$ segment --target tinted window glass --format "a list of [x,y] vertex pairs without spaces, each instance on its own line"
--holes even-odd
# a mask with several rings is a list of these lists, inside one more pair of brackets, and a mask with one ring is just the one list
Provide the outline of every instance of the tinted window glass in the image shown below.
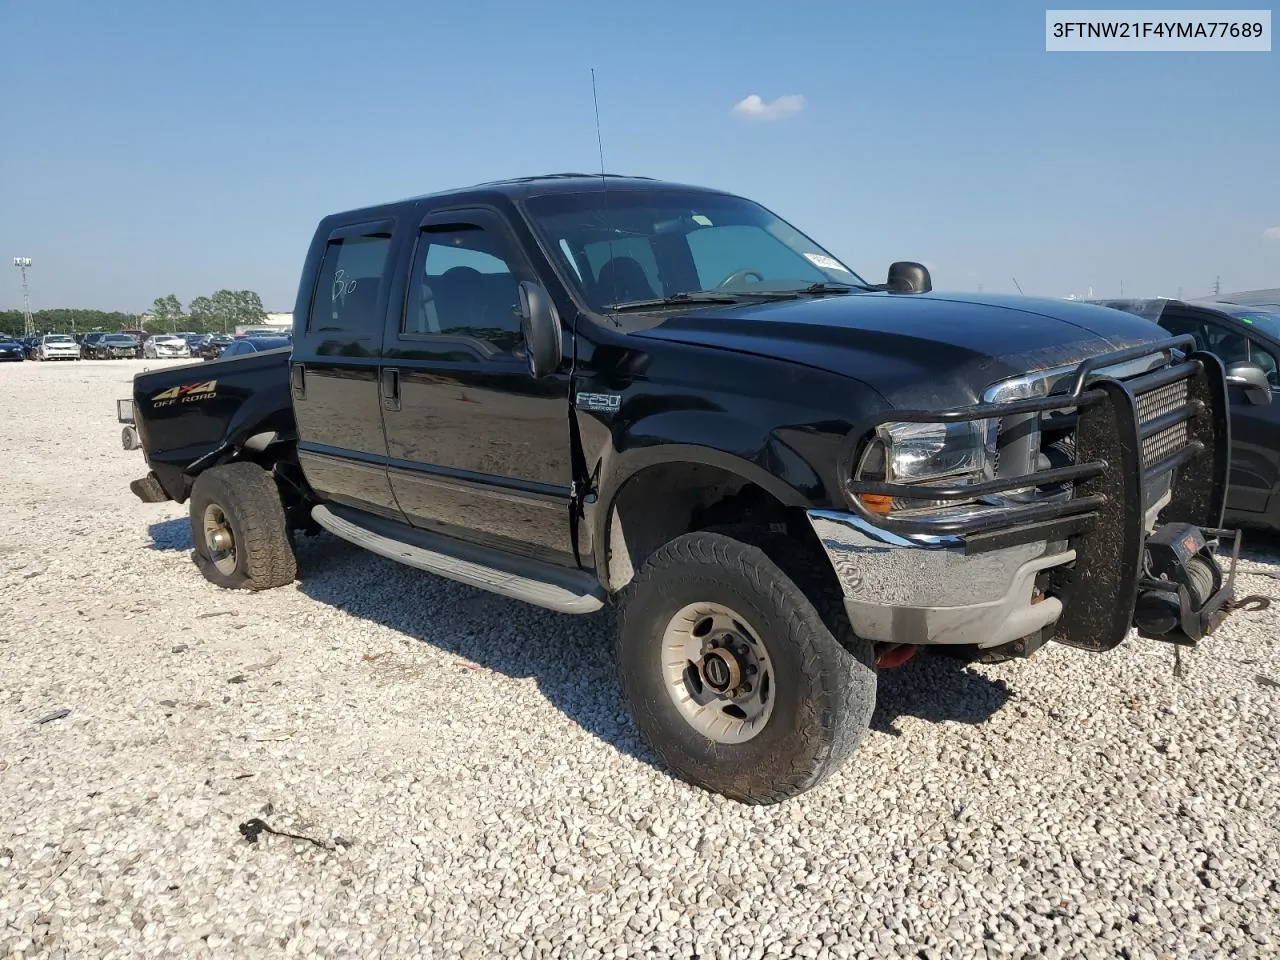
[[474,349],[485,356],[511,352],[521,342],[520,321],[518,314],[518,278],[513,267],[514,259],[504,237],[493,230],[464,224],[422,231],[416,253],[412,284],[401,331],[412,335],[466,338]]
[[577,282],[585,299],[596,309],[609,309],[610,305],[714,289],[718,293],[749,295],[753,291],[793,291],[820,282],[861,286],[861,279],[816,243],[766,209],[743,198],[707,192],[659,189],[609,191],[607,201],[600,191],[536,196],[525,201],[526,208],[547,249],[568,268],[565,274]]
[[376,306],[390,246],[390,237],[385,235],[350,236],[329,243],[324,256],[309,318],[308,331],[315,332],[369,331],[381,327],[380,318],[376,316]]
[[1250,348],[1250,359],[1265,372],[1269,381],[1273,387],[1280,386],[1280,369],[1275,355],[1269,350],[1263,347],[1255,341],[1251,341]]
[[1239,362],[1248,362],[1250,358],[1250,340],[1242,331],[1213,323],[1206,323],[1205,328],[1205,348],[1219,357],[1227,365]]

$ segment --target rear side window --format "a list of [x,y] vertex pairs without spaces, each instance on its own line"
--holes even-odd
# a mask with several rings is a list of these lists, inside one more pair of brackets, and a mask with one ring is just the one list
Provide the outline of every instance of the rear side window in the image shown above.
[[376,310],[391,243],[390,234],[380,233],[355,234],[332,240],[327,245],[312,303],[307,328],[311,333],[356,332],[366,333],[381,328],[381,317],[377,316]]

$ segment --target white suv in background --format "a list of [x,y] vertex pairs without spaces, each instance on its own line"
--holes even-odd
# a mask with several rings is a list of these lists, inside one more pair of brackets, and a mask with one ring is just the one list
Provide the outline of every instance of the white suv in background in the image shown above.
[[143,343],[143,357],[148,358],[190,358],[190,350],[186,340],[179,336],[159,334],[150,337]]
[[81,347],[71,336],[64,334],[50,334],[41,337],[36,350],[36,358],[40,360],[81,360]]

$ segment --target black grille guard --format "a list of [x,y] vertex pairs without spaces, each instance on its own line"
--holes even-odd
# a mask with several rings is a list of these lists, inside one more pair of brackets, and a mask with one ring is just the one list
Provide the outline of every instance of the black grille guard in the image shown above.
[[[957,538],[969,554],[1035,540],[1060,539],[1086,531],[1104,517],[1141,526],[1148,504],[1148,490],[1155,479],[1179,467],[1171,502],[1161,516],[1207,528],[1221,528],[1229,465],[1230,432],[1224,369],[1217,356],[1196,350],[1192,336],[1178,336],[1087,358],[1073,371],[1068,390],[1043,397],[999,403],[983,403],[940,410],[886,410],[850,436],[863,440],[882,424],[897,422],[953,423],[1005,417],[1018,414],[1075,410],[1078,416],[1076,464],[971,484],[923,485],[849,479],[845,483],[849,504],[867,523],[896,534]],[[968,516],[930,520],[872,512],[861,502],[860,495],[941,501],[961,501],[1065,481],[1075,483],[1074,495],[1066,500],[980,507]],[[1139,425],[1135,397],[1184,380],[1188,382],[1187,402]],[[1188,423],[1187,444],[1151,464],[1141,462],[1142,441],[1181,423]],[[1123,380],[1098,375],[1098,371],[1164,351],[1173,357],[1169,365]],[[851,468],[857,456],[843,460]]]

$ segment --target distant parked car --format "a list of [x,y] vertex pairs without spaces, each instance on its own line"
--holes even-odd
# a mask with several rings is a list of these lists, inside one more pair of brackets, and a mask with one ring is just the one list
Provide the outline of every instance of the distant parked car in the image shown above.
[[147,358],[159,359],[170,358],[190,358],[190,349],[186,340],[179,336],[162,334],[156,334],[146,340],[143,346],[143,356]]
[[24,343],[6,334],[0,334],[0,361],[25,361],[26,348]]
[[93,343],[90,349],[93,358],[100,359],[137,358],[142,356],[142,347],[135,338],[128,334],[114,333],[105,333]]
[[292,341],[289,337],[276,336],[272,337],[262,336],[247,336],[243,338],[238,338],[232,343],[226,346],[218,359],[225,359],[279,348],[292,346]]
[[199,351],[202,359],[207,361],[219,359],[223,350],[229,345],[236,342],[236,338],[226,334],[211,334],[202,344]]
[[47,334],[40,338],[36,351],[36,358],[42,361],[55,360],[81,360],[81,348],[70,335],[62,334]]
[[1246,305],[1211,301],[1129,300],[1102,303],[1152,320],[1174,335],[1193,335],[1199,348],[1218,356],[1226,366],[1231,416],[1231,464],[1226,507],[1227,522],[1280,531],[1280,312],[1261,305]]

